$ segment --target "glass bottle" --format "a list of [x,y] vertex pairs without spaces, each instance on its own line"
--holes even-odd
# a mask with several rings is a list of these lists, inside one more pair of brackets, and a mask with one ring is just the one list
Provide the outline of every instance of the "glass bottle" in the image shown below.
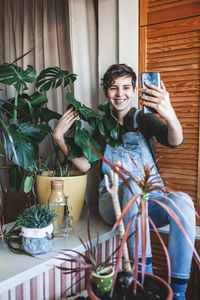
[[63,180],[52,180],[51,183],[51,193],[48,199],[48,204],[49,208],[54,210],[57,215],[53,222],[54,230],[54,235],[57,237],[67,236],[68,230],[68,210],[66,198],[67,198],[64,194],[63,188],[64,184]]

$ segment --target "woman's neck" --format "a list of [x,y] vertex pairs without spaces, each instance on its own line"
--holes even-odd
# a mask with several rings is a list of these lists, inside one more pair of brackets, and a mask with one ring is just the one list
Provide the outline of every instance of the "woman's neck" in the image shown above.
[[124,123],[124,118],[128,112],[130,110],[126,111],[120,111],[117,113],[119,122],[121,126],[122,125],[123,127]]

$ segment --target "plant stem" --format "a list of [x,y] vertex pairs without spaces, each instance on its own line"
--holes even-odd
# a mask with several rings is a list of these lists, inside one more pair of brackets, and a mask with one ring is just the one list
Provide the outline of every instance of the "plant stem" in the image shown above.
[[18,124],[17,119],[17,111],[16,107],[18,106],[18,96],[19,92],[20,91],[16,90],[15,98],[15,102],[13,103],[15,104],[14,113],[13,121],[16,126],[17,126],[17,122]]
[[[118,175],[112,171],[110,172],[111,182],[111,188],[110,186],[109,188],[107,175],[104,176],[105,180],[105,185],[108,192],[111,196],[113,204],[114,210],[115,210],[116,220],[121,216],[121,208],[118,195]],[[122,262],[123,266],[123,270],[127,272],[131,272],[132,271],[129,259],[128,249],[127,242],[124,245]],[[124,225],[123,220],[118,224],[119,238],[120,244],[122,241],[123,237],[125,233],[125,229]],[[121,162],[117,162],[118,164]]]
[[[125,243],[123,253],[123,270],[126,272],[131,272],[131,266],[130,264],[128,250],[127,243]],[[118,196],[118,193],[115,193],[112,197],[113,204],[115,212],[116,218],[117,220],[120,217],[121,213],[121,209]],[[122,240],[125,233],[125,229],[123,221],[121,221],[118,226],[119,234],[119,236],[120,244]]]

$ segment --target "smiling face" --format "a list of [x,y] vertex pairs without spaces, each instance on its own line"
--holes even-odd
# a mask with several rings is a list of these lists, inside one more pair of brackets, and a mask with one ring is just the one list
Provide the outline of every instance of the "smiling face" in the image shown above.
[[106,96],[114,109],[114,110],[119,114],[117,115],[122,117],[129,111],[131,107],[131,103],[132,99],[135,95],[137,90],[136,87],[134,90],[132,83],[132,78],[129,76],[124,76],[120,77],[115,78],[112,83],[108,88],[107,91],[104,90]]

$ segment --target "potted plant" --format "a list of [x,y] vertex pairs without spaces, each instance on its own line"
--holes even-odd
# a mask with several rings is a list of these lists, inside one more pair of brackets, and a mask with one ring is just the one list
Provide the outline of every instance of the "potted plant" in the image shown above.
[[[100,152],[100,145],[94,140],[89,132],[82,125],[81,120],[87,121],[93,132],[98,130],[111,145],[120,144],[121,134],[121,126],[111,110],[108,102],[103,103],[99,108],[103,115],[95,112],[75,99],[72,94],[70,86],[76,79],[76,75],[67,71],[62,70],[58,67],[52,67],[42,70],[38,77],[34,67],[29,65],[25,70],[15,64],[4,63],[0,65],[0,84],[14,88],[14,98],[5,99],[0,99],[0,110],[5,118],[0,118],[0,125],[1,137],[0,146],[2,150],[1,156],[5,155],[5,166],[0,166],[6,168],[8,172],[10,186],[17,193],[24,179],[24,193],[30,193],[36,177],[36,189],[38,192],[39,203],[47,205],[47,200],[50,193],[50,181],[52,176],[59,177],[64,177],[69,176],[71,172],[71,164],[65,160],[61,161],[59,153],[59,148],[56,146],[52,137],[52,130],[48,122],[54,119],[59,119],[61,115],[45,107],[48,100],[43,93],[57,87],[62,86],[67,88],[66,98],[69,104],[74,106],[75,111],[79,111],[80,120],[77,120],[65,137],[70,149],[70,154],[69,159],[85,155],[89,162],[93,162],[99,158],[93,151],[86,146],[88,143],[92,145]],[[73,206],[77,202],[73,200],[78,198],[76,207],[82,208],[86,189],[87,175],[77,171],[72,171],[76,175],[78,175],[79,182],[75,184],[75,187],[71,192],[72,182],[76,176],[63,180],[70,180],[69,189],[65,183],[64,191],[68,197],[69,205],[73,211]],[[51,154],[47,158],[44,154],[40,155],[39,147],[41,143],[48,136],[53,149]],[[30,83],[35,86],[36,92],[29,94],[27,92]],[[81,201],[78,197],[71,198],[75,191],[79,185],[79,196],[83,197]],[[74,215],[75,222],[80,216],[80,212],[78,215]],[[42,182],[42,188],[38,187],[40,179]],[[83,178],[84,182],[82,188],[80,183]],[[48,189],[44,193],[44,187]]]
[[[45,206],[41,206],[37,204],[29,207],[24,210],[22,214],[19,215],[15,223],[11,229],[6,232],[6,228],[3,232],[4,238],[8,245],[10,249],[17,253],[24,253],[34,255],[45,253],[51,250],[52,245],[53,233],[53,221],[56,217],[56,213],[50,209]],[[18,248],[15,247],[14,244],[18,244]]]
[[[68,168],[64,171],[66,175],[72,174],[76,175],[76,180],[74,183],[74,177],[63,177],[61,179],[70,183],[64,185],[64,191],[68,197],[69,207],[72,207],[71,214],[76,222],[79,218],[83,205],[86,186],[86,175],[83,179],[83,174],[79,171],[71,171],[72,165],[69,161],[74,158],[84,156],[89,160],[87,161],[91,163],[99,159],[95,152],[87,146],[89,144],[93,146],[99,151],[101,151],[101,147],[95,140],[93,137],[97,132],[102,135],[109,144],[114,145],[119,145],[121,141],[122,128],[112,111],[108,102],[105,102],[99,106],[99,110],[103,113],[100,114],[81,103],[74,98],[69,84],[69,80],[64,79],[64,84],[67,88],[66,98],[69,105],[74,106],[74,113],[78,112],[81,120],[76,120],[70,130],[65,134],[65,139],[69,148],[70,154],[68,158]],[[45,91],[56,86],[55,81],[55,70],[52,68],[47,68],[41,72],[37,80],[36,85],[41,91]],[[38,196],[43,201],[40,203],[46,204],[48,199],[48,195],[50,191],[50,178],[42,176],[37,176],[36,181]],[[61,70],[57,68],[57,72],[56,79],[61,80],[66,71]],[[88,123],[91,133],[83,127],[82,120]],[[44,195],[43,191],[44,185],[47,190],[46,196]],[[84,178],[85,182],[85,185],[80,184]],[[76,213],[72,211],[74,206],[76,207]],[[37,181],[41,182],[40,187]],[[81,178],[77,176],[81,174]],[[79,189],[76,189],[78,185]]]
[[[98,287],[98,291],[100,295],[107,293],[112,289],[112,285],[115,271],[114,272],[114,267],[110,260],[115,261],[115,256],[117,252],[119,247],[117,248],[104,260],[101,259],[99,243],[99,232],[97,232],[97,237],[95,242],[93,243],[91,238],[90,229],[90,219],[88,214],[87,225],[88,240],[84,242],[80,236],[79,239],[83,247],[85,253],[71,249],[64,249],[61,253],[63,257],[57,259],[67,262],[71,262],[77,264],[77,267],[71,267],[55,266],[61,270],[63,274],[78,274],[85,271],[86,281],[92,281],[94,285]],[[74,284],[78,283],[78,278],[77,280]],[[81,276],[80,280],[83,278]]]
[[[48,100],[43,94],[37,91],[33,93],[27,93],[29,85],[34,84],[34,80],[36,79],[36,71],[31,65],[24,69],[14,64],[9,64],[5,63],[0,65],[0,83],[5,86],[9,86],[14,92],[14,97],[6,99],[0,99],[0,109],[1,113],[0,124],[0,130],[1,136],[0,140],[1,154],[5,158],[1,167],[6,169],[6,173],[9,180],[5,189],[6,191],[10,187],[15,193],[18,192],[25,176],[29,175],[28,171],[35,166],[38,160],[40,164],[39,153],[39,146],[46,136],[51,134],[51,128],[48,124],[50,120],[60,118],[59,114],[50,110],[44,106]],[[29,186],[31,186],[33,182],[33,178],[29,176],[26,182],[25,180],[25,192],[29,192]],[[4,193],[4,198],[7,197],[7,193]],[[38,163],[38,169],[40,169],[40,165]],[[6,198],[4,201],[6,207]],[[14,197],[12,193],[10,197]],[[2,89],[2,94],[5,92]]]
[[[115,266],[115,275],[113,281],[113,295],[110,299],[143,299],[142,297],[148,297],[144,299],[172,299],[172,291],[168,283],[157,276],[145,273],[146,251],[146,232],[147,228],[146,219],[148,218],[163,247],[166,255],[168,266],[168,282],[170,282],[171,274],[171,269],[169,255],[166,247],[154,223],[148,216],[146,202],[149,201],[157,201],[153,199],[148,199],[149,192],[159,188],[158,184],[158,179],[156,175],[152,175],[151,171],[155,165],[149,168],[144,165],[142,170],[140,170],[141,178],[135,178],[121,166],[119,162],[112,164],[108,161],[93,148],[100,158],[109,165],[114,172],[111,175],[111,185],[109,187],[107,175],[105,178],[106,187],[112,198],[117,221],[113,229],[115,229],[118,225],[119,233],[119,239],[120,247]],[[178,216],[165,203],[157,203],[160,205],[166,210],[176,223],[185,236],[189,244],[193,250],[194,256],[199,267],[200,267],[200,258],[184,228]],[[121,212],[118,196],[118,176],[122,179],[130,190],[133,196]],[[127,263],[127,243],[131,226],[134,218],[135,218],[135,230],[134,234],[135,240],[135,256],[132,271],[130,264]],[[123,222],[122,222],[125,215],[133,204],[140,197],[140,208],[137,214],[132,218],[124,231]],[[138,253],[138,221],[140,215],[141,217],[141,228],[142,250],[142,272],[138,271],[139,262]],[[140,194],[134,194],[128,182],[127,177],[137,183],[141,190]],[[98,299],[89,285],[88,289],[88,293],[91,299]],[[119,272],[120,259],[124,257],[123,272]],[[131,159],[133,164],[138,168],[137,164]],[[123,278],[121,281],[119,276]],[[128,286],[125,284],[129,282]],[[154,292],[154,286],[155,288],[155,295]],[[128,275],[128,281],[126,278]],[[122,286],[120,285],[122,281]]]

